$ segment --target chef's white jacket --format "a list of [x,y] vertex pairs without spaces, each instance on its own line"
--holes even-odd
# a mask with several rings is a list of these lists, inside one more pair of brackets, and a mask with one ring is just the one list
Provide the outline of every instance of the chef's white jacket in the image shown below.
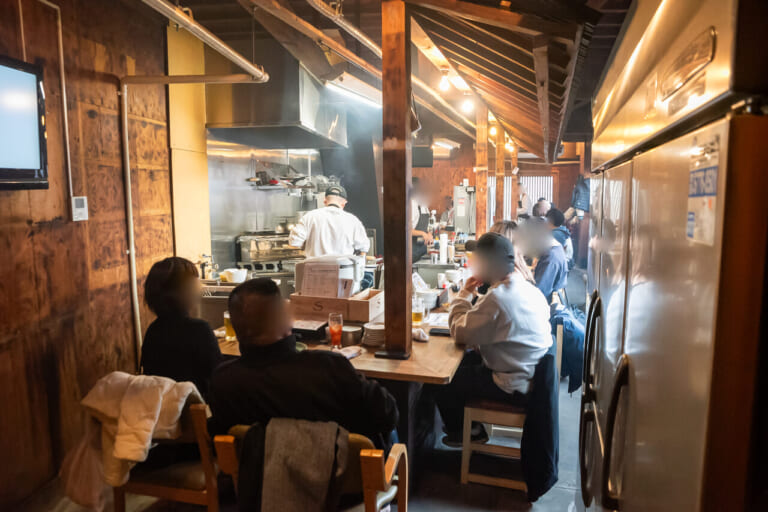
[[428,207],[421,204],[415,199],[411,198],[411,219],[412,229],[416,230],[421,214],[430,214]]
[[363,225],[356,216],[335,206],[327,206],[306,213],[291,231],[289,238],[289,245],[296,247],[300,247],[305,244],[305,253],[307,257],[314,257],[330,255],[353,255],[355,251],[366,253],[370,250],[370,242]]

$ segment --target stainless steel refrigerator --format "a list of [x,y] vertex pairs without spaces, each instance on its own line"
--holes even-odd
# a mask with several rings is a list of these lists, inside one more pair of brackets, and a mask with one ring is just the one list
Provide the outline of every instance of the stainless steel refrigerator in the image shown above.
[[669,0],[639,2],[595,101],[591,225],[588,259],[588,312],[579,447],[581,482],[578,502],[587,510],[658,511],[707,511],[766,510],[761,489],[766,477],[765,371],[763,311],[766,299],[766,247],[768,239],[768,117],[766,113],[768,86],[768,0]]

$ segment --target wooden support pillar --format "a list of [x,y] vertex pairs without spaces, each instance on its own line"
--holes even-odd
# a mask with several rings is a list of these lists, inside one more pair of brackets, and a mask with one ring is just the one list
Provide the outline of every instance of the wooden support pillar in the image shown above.
[[487,187],[488,165],[488,113],[487,106],[483,103],[479,103],[476,107],[476,155],[475,170],[476,174],[475,178],[476,192],[476,236],[479,238],[487,229],[487,215],[493,215],[493,212],[488,212],[488,192]]
[[406,12],[405,2],[401,0],[384,0],[382,4],[382,54],[383,148],[383,228],[384,244],[386,351],[376,356],[406,358],[410,356],[412,339],[410,310],[411,304],[411,205],[410,200],[411,178],[411,86],[410,17]]
[[496,179],[496,209],[494,217],[494,222],[504,220],[504,183],[506,154],[505,145],[505,132],[501,126],[496,126],[496,134],[495,139],[496,149],[495,153],[496,167],[495,173]]

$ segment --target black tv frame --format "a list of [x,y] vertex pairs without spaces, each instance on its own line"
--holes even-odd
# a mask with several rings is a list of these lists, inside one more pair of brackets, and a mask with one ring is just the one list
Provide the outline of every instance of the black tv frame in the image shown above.
[[41,165],[39,169],[16,169],[0,167],[0,190],[43,189],[49,189],[48,173],[46,119],[45,100],[43,84],[43,70],[42,66],[21,61],[4,55],[0,55],[0,65],[35,75],[37,80],[37,92],[39,139],[40,161]]

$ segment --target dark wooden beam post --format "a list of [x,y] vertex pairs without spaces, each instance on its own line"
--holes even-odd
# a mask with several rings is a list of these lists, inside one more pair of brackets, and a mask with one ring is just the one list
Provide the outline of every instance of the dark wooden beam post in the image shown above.
[[494,221],[499,221],[504,220],[504,186],[506,151],[505,148],[505,132],[499,124],[495,125],[496,130],[495,141],[496,146],[495,150],[496,168],[495,172],[496,180],[496,208]]
[[386,351],[376,355],[395,358],[406,358],[410,356],[412,342],[411,323],[411,208],[410,200],[411,178],[411,150],[412,142],[410,122],[411,107],[410,17],[406,12],[405,2],[401,0],[384,0],[382,4],[382,53],[383,147],[383,226],[384,244]]
[[476,148],[475,177],[476,199],[476,236],[479,238],[487,229],[487,216],[493,214],[493,212],[488,212],[488,192],[487,187],[488,165],[488,110],[486,105],[479,101],[476,107]]
[[533,50],[534,63],[536,86],[543,142],[543,148],[544,158],[546,162],[551,162],[553,159],[550,153],[550,131],[549,86],[548,39],[544,36],[534,37]]

